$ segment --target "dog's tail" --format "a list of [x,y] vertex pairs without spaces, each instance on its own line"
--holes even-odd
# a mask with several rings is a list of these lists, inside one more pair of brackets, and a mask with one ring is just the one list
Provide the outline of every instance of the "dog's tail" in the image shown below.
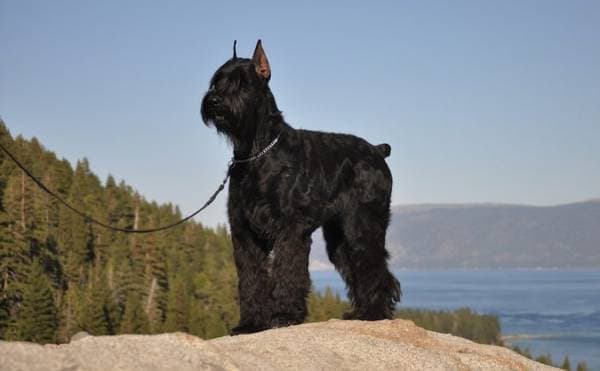
[[389,144],[383,143],[385,144],[382,144],[374,146],[376,152],[384,158],[386,158],[390,155],[391,151],[391,147]]

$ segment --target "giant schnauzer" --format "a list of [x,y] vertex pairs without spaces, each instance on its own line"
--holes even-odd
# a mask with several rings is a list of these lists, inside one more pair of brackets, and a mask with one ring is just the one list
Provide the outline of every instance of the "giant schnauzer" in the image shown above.
[[390,154],[390,145],[373,145],[356,136],[295,129],[285,122],[268,85],[271,75],[270,66],[259,39],[252,59],[237,57],[234,43],[234,55],[217,70],[203,99],[201,110],[203,121],[227,137],[233,146],[234,158],[230,173],[228,213],[232,236],[234,257],[239,279],[240,322],[231,334],[258,332],[265,329],[303,323],[307,314],[306,300],[311,286],[308,268],[311,235],[317,228],[322,227],[329,258],[345,281],[353,308],[343,319],[378,320],[391,318],[396,304],[401,298],[400,284],[388,269],[385,237],[390,217],[390,199],[392,187],[392,175],[384,159]]

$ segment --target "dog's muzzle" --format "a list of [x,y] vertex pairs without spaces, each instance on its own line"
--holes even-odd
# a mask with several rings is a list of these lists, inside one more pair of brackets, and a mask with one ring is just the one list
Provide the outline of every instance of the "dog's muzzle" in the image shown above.
[[201,107],[201,113],[203,121],[207,125],[216,121],[225,119],[223,115],[219,114],[220,100],[218,96],[213,93],[209,90],[203,99]]

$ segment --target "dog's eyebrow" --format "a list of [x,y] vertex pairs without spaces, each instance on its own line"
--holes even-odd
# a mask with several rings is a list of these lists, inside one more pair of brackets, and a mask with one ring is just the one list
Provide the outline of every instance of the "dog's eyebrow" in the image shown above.
[[223,74],[221,73],[216,73],[212,78],[210,82],[211,85],[215,85],[219,80],[221,80]]
[[231,75],[240,79],[245,79],[247,75],[246,69],[240,65],[233,70]]

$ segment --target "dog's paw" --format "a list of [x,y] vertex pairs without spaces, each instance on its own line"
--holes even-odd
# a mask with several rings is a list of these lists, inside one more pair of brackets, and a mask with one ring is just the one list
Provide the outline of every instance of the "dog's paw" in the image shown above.
[[232,329],[230,332],[230,335],[233,336],[237,335],[254,333],[263,331],[269,329],[269,327],[264,325],[248,324],[240,324]]
[[304,321],[297,320],[288,315],[279,315],[272,317],[270,324],[271,328],[278,328],[291,326],[300,324]]
[[385,314],[383,311],[377,310],[372,311],[360,312],[353,311],[344,313],[342,317],[343,320],[354,320],[371,321],[375,321],[387,319],[391,319],[393,317]]
[[347,312],[343,313],[342,318],[344,320],[354,320],[359,319],[359,315],[355,312],[353,311],[349,311],[351,312]]

